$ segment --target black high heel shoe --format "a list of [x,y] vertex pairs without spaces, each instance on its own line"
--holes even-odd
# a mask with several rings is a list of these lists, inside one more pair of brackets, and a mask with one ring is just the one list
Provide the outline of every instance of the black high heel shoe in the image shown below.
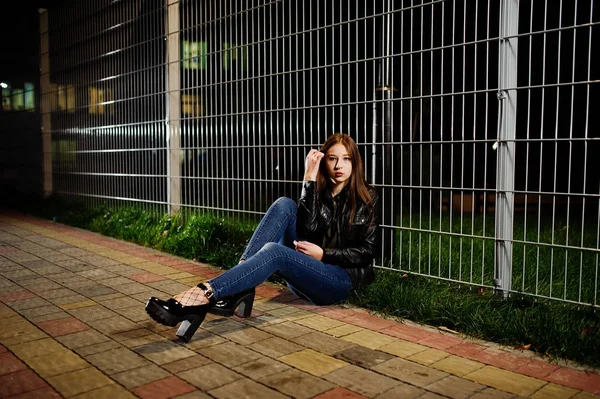
[[243,318],[248,318],[251,314],[253,306],[253,302],[255,297],[255,288],[250,289],[221,299],[217,301],[208,310],[209,313],[222,316],[231,316],[236,315]]
[[161,324],[168,326],[175,326],[181,322],[181,324],[176,334],[180,338],[186,342],[190,340],[203,321],[206,316],[208,309],[215,304],[212,299],[213,293],[202,284],[198,284],[198,287],[204,290],[206,296],[209,300],[209,303],[195,306],[183,306],[178,302],[172,298],[164,301],[154,297],[149,298],[146,304],[145,309],[147,313],[152,319]]

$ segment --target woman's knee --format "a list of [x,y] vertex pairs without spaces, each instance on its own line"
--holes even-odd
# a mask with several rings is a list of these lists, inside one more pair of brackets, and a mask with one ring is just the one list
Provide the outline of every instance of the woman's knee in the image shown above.
[[283,250],[281,249],[286,248],[285,246],[279,243],[273,242],[269,242],[264,245],[263,244],[262,250],[266,252],[273,252]]
[[273,206],[283,210],[292,210],[295,212],[297,208],[297,206],[296,202],[292,199],[288,197],[279,197],[273,204]]

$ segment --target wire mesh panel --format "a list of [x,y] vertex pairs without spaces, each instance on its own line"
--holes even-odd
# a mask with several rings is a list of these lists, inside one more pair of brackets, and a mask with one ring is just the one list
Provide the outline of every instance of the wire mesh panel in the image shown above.
[[67,3],[49,14],[51,96],[53,100],[50,109],[52,121],[53,169],[54,190],[56,194],[84,198],[94,202],[115,201],[132,201],[149,204],[160,204],[166,201],[164,180],[166,175],[165,163],[164,38],[164,5],[162,1],[138,1],[125,2],[93,1],[78,3],[75,8]]
[[382,8],[366,2],[323,2],[313,1],[273,1],[183,2],[181,15],[183,52],[182,57],[182,136],[184,188],[183,202],[190,207],[247,214],[262,213],[278,196],[298,197],[303,173],[304,157],[310,148],[318,148],[332,132],[342,132],[354,135],[366,156],[371,152],[373,99],[377,89],[375,70],[378,62],[373,34]]
[[50,14],[51,74],[57,96],[52,115],[56,193],[81,197],[174,205],[188,212],[210,212],[242,218],[258,218],[278,196],[299,197],[306,153],[337,131],[353,136],[364,158],[366,177],[380,192],[382,209],[382,243],[376,266],[440,279],[598,306],[600,212],[598,115],[593,105],[598,103],[598,63],[592,56],[600,19],[594,1],[514,0],[456,1],[430,0],[344,0],[229,0],[215,1],[139,0],[128,2],[90,2],[81,7],[65,7]]

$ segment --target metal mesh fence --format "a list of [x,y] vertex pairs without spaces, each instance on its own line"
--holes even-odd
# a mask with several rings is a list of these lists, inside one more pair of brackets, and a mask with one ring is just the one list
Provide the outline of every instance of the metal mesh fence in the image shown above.
[[376,185],[382,199],[382,244],[378,267],[464,283],[597,306],[600,245],[600,169],[597,159],[599,143],[597,107],[600,68],[593,57],[600,19],[595,1],[512,0],[464,1],[338,1],[311,0],[209,1],[144,0],[115,2],[97,0],[49,11],[49,46],[51,90],[44,112],[52,117],[54,193],[83,198],[91,202],[142,203],[158,211],[183,209],[195,212],[215,212],[233,217],[258,218],[278,196],[299,197],[305,154],[335,132],[349,133],[359,145],[369,180]]

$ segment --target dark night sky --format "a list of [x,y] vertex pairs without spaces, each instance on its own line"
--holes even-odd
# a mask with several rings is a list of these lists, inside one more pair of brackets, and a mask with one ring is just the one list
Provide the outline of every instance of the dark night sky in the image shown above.
[[39,16],[38,9],[51,7],[63,0],[21,0],[14,2],[1,2],[0,13],[4,17],[0,28],[2,40],[2,53],[0,65],[0,79],[11,79],[34,74],[39,67],[38,55],[39,51]]

